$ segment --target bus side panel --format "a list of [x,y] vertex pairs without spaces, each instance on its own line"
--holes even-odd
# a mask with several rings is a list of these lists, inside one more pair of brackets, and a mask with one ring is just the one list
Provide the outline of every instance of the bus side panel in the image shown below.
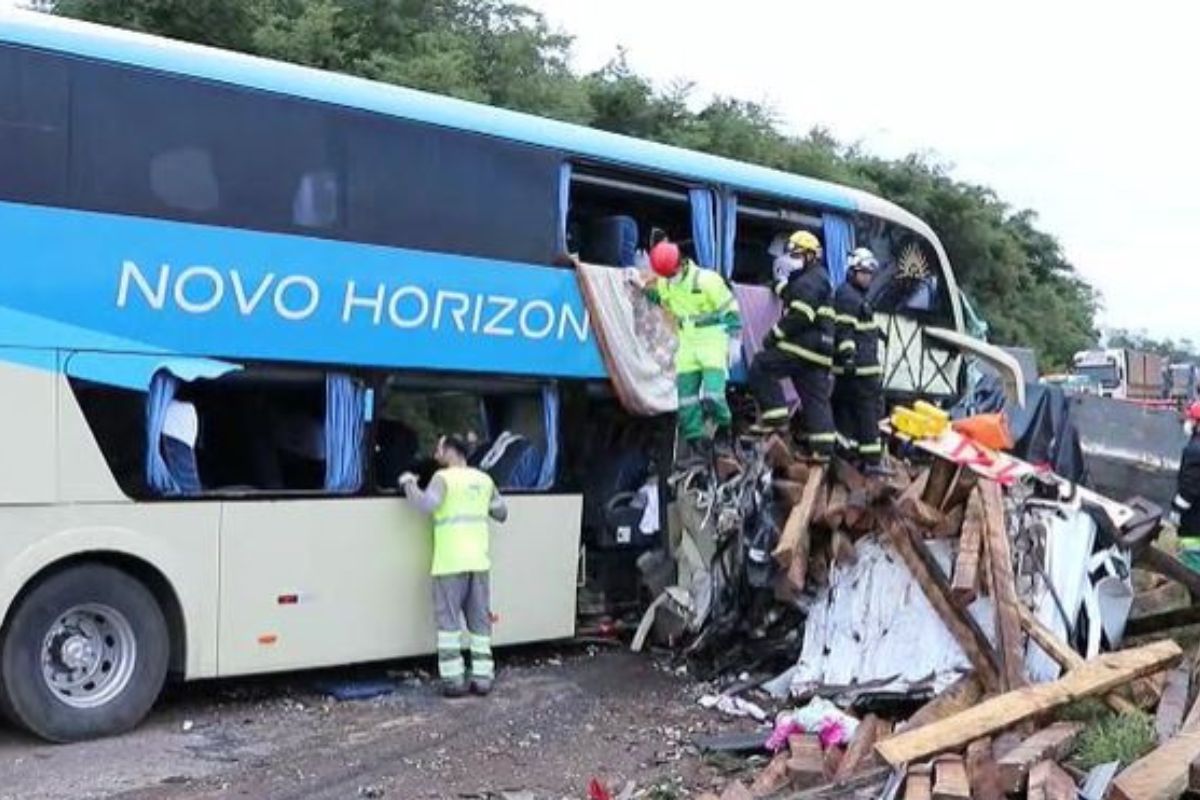
[[186,630],[186,678],[212,677],[216,671],[217,579],[217,533],[221,506],[216,503],[126,504],[106,504],[24,507],[0,506],[0,614],[7,615],[16,594],[43,569],[61,560],[93,552],[116,553],[142,560],[162,573],[180,601]]
[[3,400],[0,404],[0,499],[0,505],[53,503],[56,499],[55,478],[56,429],[55,423],[56,371],[56,353],[51,350],[34,350],[0,347],[0,384]]
[[[220,674],[225,675],[312,667],[420,655],[434,651],[430,577],[431,539],[430,523],[400,498],[227,502],[222,519]],[[576,496],[525,496],[509,498],[510,517],[506,525],[493,525],[493,609],[500,619],[494,631],[497,645],[571,636],[574,629],[576,568],[582,500]]]
[[130,503],[129,499],[120,489],[78,401],[70,386],[68,378],[64,375],[59,378],[58,407],[58,466],[57,479],[60,502],[77,502]]

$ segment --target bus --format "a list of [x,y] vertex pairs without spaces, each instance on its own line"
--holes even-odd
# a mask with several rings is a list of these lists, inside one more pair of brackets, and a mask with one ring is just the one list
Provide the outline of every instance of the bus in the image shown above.
[[[447,429],[475,437],[477,456],[509,496],[510,519],[493,534],[495,641],[501,645],[569,637],[574,631],[578,584],[594,579],[607,501],[618,485],[658,478],[671,421],[630,418],[615,401],[567,253],[598,263],[624,265],[655,235],[667,235],[750,294],[767,285],[779,237],[803,227],[820,235],[835,277],[853,245],[870,245],[884,265],[873,292],[883,329],[887,387],[891,392],[949,399],[960,391],[964,356],[932,331],[961,336],[964,316],[953,273],[934,231],[905,210],[861,191],[703,154],[366,80],[29,12],[0,11],[0,648],[0,711],[16,724],[55,742],[126,731],[145,716],[168,679],[194,680],[431,654],[428,523],[397,498],[396,478],[403,470],[428,470],[433,436]],[[628,581],[633,563],[617,559],[608,578]]]

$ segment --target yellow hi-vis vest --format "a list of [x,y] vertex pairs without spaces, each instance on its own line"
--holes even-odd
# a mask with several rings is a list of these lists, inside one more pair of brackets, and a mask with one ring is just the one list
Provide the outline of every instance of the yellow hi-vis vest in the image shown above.
[[437,472],[445,484],[445,494],[440,504],[433,514],[433,557],[431,575],[436,576],[470,572],[490,570],[489,547],[489,509],[495,485],[488,473],[469,467],[448,467]]

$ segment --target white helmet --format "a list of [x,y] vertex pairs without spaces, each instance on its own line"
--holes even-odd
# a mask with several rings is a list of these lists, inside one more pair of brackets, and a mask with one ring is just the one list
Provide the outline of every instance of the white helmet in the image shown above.
[[847,257],[847,266],[849,271],[859,270],[874,271],[878,268],[878,263],[873,253],[869,248],[863,247],[858,247]]

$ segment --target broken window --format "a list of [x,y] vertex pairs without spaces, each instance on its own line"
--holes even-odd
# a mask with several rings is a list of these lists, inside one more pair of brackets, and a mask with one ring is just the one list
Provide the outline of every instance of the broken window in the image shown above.
[[654,244],[664,238],[679,244],[684,254],[700,263],[712,264],[715,258],[712,195],[707,189],[690,189],[683,185],[619,172],[567,168],[561,178],[569,183],[565,227],[565,247],[567,252],[578,254],[583,262],[624,267],[648,265],[647,253]]
[[791,206],[787,207],[769,199],[750,197],[739,197],[733,246],[733,281],[742,284],[769,286],[774,283],[773,264],[775,259],[786,252],[787,239],[798,230],[807,230],[823,240],[823,226],[821,214],[817,210]]
[[375,424],[375,484],[383,491],[395,490],[399,476],[409,470],[426,482],[438,468],[432,457],[439,435],[459,435],[470,447],[468,463],[489,473],[501,490],[546,490],[553,485],[557,463],[557,388],[522,382],[432,379],[398,374],[386,376],[380,384]]
[[950,320],[952,313],[949,292],[937,253],[929,241],[915,232],[896,224],[873,218],[861,218],[858,223],[856,237],[858,244],[870,248],[878,260],[879,268],[870,290],[872,302],[878,311],[891,314],[899,314],[933,322]]

